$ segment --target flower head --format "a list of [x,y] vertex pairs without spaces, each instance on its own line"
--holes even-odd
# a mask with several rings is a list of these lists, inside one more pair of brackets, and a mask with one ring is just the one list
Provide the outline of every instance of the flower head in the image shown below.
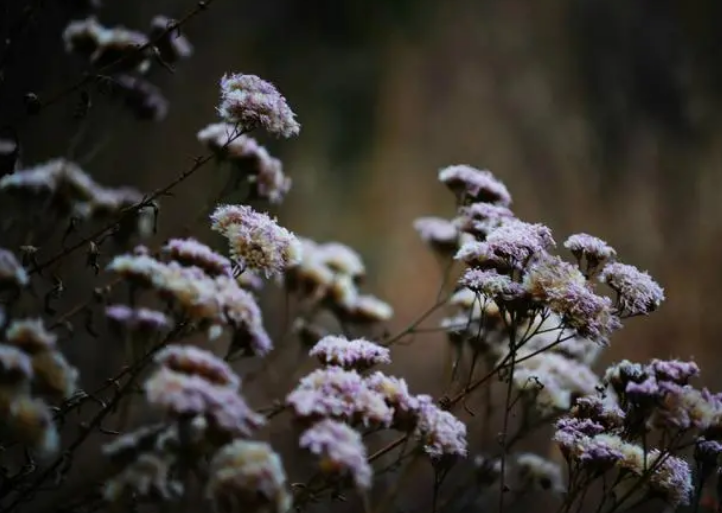
[[346,368],[354,368],[361,371],[382,363],[390,363],[390,350],[364,339],[349,340],[344,337],[330,335],[323,338],[312,348],[309,354],[316,357],[325,365],[331,365]]
[[210,463],[209,478],[206,487],[206,496],[212,500],[216,513],[229,513],[241,510],[251,513],[271,512],[278,513],[286,513],[291,509],[292,499],[286,488],[286,478],[281,459],[267,443],[237,440],[221,448],[215,455]]
[[175,238],[168,241],[162,248],[163,253],[169,258],[187,266],[195,266],[201,268],[208,274],[212,276],[219,275],[230,275],[231,271],[231,263],[228,259],[214,251],[208,246],[192,238],[182,239]]
[[418,422],[415,433],[423,447],[424,452],[434,460],[450,457],[465,457],[467,452],[466,425],[450,413],[441,409],[433,403],[429,396],[416,396],[419,402],[418,411]]
[[489,171],[476,169],[467,165],[452,165],[439,171],[439,180],[460,197],[470,202],[485,202],[507,207],[511,204],[511,197],[505,185],[500,181]]
[[272,134],[287,137],[297,135],[300,130],[300,124],[295,120],[295,115],[288,105],[286,100],[272,84],[255,75],[233,74],[224,76],[221,80],[221,103],[218,109],[224,120],[230,123],[239,124],[245,131],[260,126]]
[[154,359],[156,363],[176,372],[198,376],[217,386],[229,388],[236,391],[240,385],[240,381],[228,364],[211,353],[193,346],[172,344],[166,347],[157,353]]
[[616,256],[616,250],[610,246],[603,240],[593,236],[583,233],[571,235],[564,243],[564,247],[571,251],[578,261],[585,257],[591,267],[595,267],[601,263],[614,259]]
[[321,457],[320,465],[323,471],[340,476],[349,475],[358,489],[367,489],[371,487],[372,470],[367,460],[366,448],[359,433],[346,424],[333,420],[326,419],[318,422],[302,434],[299,442],[300,446]]
[[665,298],[663,289],[654,281],[648,273],[640,271],[633,266],[615,262],[605,266],[599,279],[606,283],[618,293],[618,307],[623,315],[636,315],[647,314],[657,309]]
[[[15,289],[25,287],[29,282],[28,274],[12,252],[8,250],[0,248],[0,289],[7,288]],[[1,185],[3,180],[0,180]]]

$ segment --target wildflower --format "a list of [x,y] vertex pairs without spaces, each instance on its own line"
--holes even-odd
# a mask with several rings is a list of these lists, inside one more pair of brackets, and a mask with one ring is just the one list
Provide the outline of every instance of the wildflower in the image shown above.
[[211,353],[193,346],[173,344],[166,347],[156,354],[154,359],[156,363],[173,371],[189,375],[198,376],[217,386],[229,388],[236,391],[240,385],[240,381],[228,364]]
[[162,250],[169,258],[187,266],[195,266],[202,269],[211,276],[222,275],[230,275],[231,271],[231,263],[228,259],[214,251],[209,247],[192,238],[185,239],[171,239],[163,246]]
[[[25,270],[12,252],[8,250],[0,248],[0,289],[16,289],[25,287],[29,282],[29,278]],[[2,182],[4,178],[0,179],[0,188],[2,188]]]
[[564,243],[564,247],[571,251],[577,261],[581,262],[582,258],[586,258],[589,268],[595,268],[600,264],[612,260],[616,257],[616,250],[601,239],[584,233],[581,233],[570,236]]
[[474,235],[483,239],[492,231],[497,228],[503,223],[514,218],[514,214],[507,207],[485,203],[474,203],[470,205],[462,206],[459,210],[459,216],[454,220],[454,224],[461,230]]
[[508,275],[500,274],[494,271],[488,271],[472,268],[467,270],[458,283],[475,292],[480,293],[487,297],[492,299],[498,304],[523,298],[526,294],[524,288],[518,283],[513,281]]
[[46,329],[41,319],[21,319],[19,320],[14,320],[8,327],[5,333],[6,343],[17,347],[26,353],[32,355],[43,352],[55,350],[57,337]]
[[33,373],[32,362],[28,355],[17,348],[1,344],[0,347],[0,384],[4,386],[9,385],[23,385],[28,383],[33,377]]
[[167,29],[176,22],[162,15],[157,15],[151,21],[151,26],[149,36],[153,42],[159,53],[161,59],[165,62],[172,64],[182,59],[188,58],[192,54],[193,50],[192,46],[186,37],[180,32],[180,28],[176,28],[172,30]]
[[121,73],[114,76],[109,87],[110,97],[119,99],[138,120],[148,120],[157,122],[162,121],[166,117],[169,107],[169,103],[160,88],[139,76]]
[[517,473],[520,481],[521,489],[532,489],[562,493],[566,490],[563,479],[561,467],[555,463],[532,453],[523,453],[516,456],[515,461],[515,470]]
[[353,368],[362,371],[378,364],[390,363],[390,353],[388,349],[366,340],[362,339],[349,340],[344,337],[334,336],[326,336],[317,343],[311,350],[309,354],[318,358],[323,365],[337,366],[348,369]]
[[283,172],[283,166],[281,161],[271,156],[266,149],[253,138],[238,133],[238,128],[228,123],[218,123],[209,125],[198,133],[197,138],[218,154],[219,158],[242,166],[246,169],[245,163],[250,163],[251,168],[248,172],[248,181],[252,186],[254,195],[268,200],[272,203],[280,203],[291,188],[291,180]]
[[425,453],[435,461],[452,457],[465,457],[467,452],[466,425],[448,412],[441,409],[433,403],[429,396],[416,396],[419,402],[418,411],[418,422],[415,433],[421,444]]
[[64,356],[59,351],[46,351],[33,355],[31,359],[35,378],[34,384],[40,393],[46,394],[54,398],[62,400],[70,398],[77,388],[78,377],[79,375],[78,371],[68,363]]
[[385,402],[383,397],[369,388],[359,374],[355,371],[347,371],[337,367],[329,367],[324,369],[319,369],[304,377],[293,391],[287,396],[286,401],[292,408],[297,416],[303,419],[335,418],[351,422],[360,421],[365,425],[389,425],[393,417],[393,411]]
[[507,207],[511,204],[511,197],[505,185],[494,177],[492,173],[486,170],[479,170],[467,165],[454,165],[442,169],[439,173],[439,180],[446,185],[461,199],[470,202],[485,202]]
[[297,135],[300,130],[300,125],[295,119],[295,115],[288,105],[285,99],[272,84],[254,75],[235,74],[224,76],[221,81],[221,103],[218,109],[223,119],[228,122],[238,124],[246,131],[260,126],[272,134],[287,137]]
[[121,255],[115,256],[107,266],[107,270],[115,273],[137,285],[147,287],[151,286],[158,276],[165,275],[165,265],[149,255],[143,254]]
[[393,409],[393,427],[405,431],[409,431],[415,427],[419,405],[418,399],[410,394],[407,383],[403,378],[399,378],[387,376],[379,371],[365,378],[366,387],[383,397],[388,406]]
[[359,254],[347,245],[336,242],[327,242],[316,247],[315,257],[324,265],[336,273],[346,275],[356,280],[361,279],[365,274],[366,270],[363,262]]
[[659,381],[670,381],[679,385],[686,385],[689,380],[694,377],[699,376],[699,368],[695,362],[683,362],[679,360],[659,360],[655,358],[650,365],[652,371]]
[[254,211],[251,207],[224,205],[217,208],[212,217],[212,228],[226,237],[229,241],[232,257],[238,261],[243,267],[263,272],[267,277],[280,274],[286,269],[300,262],[301,256],[301,245],[296,237],[265,214]]
[[362,490],[371,488],[372,470],[367,460],[366,450],[359,433],[346,424],[333,420],[325,419],[315,424],[301,435],[299,442],[300,447],[308,449],[312,453],[321,457],[320,467],[324,472],[340,476],[349,475],[357,488]]
[[393,308],[387,303],[372,295],[363,294],[365,295],[358,295],[351,301],[341,301],[339,306],[342,307],[341,314],[351,322],[359,324],[368,323],[381,322],[390,320],[393,315]]
[[459,231],[453,222],[437,217],[423,217],[415,220],[413,225],[423,241],[430,245],[434,249],[443,254],[450,252],[454,252],[458,249],[460,237]]
[[226,386],[218,386],[197,375],[191,375],[174,371],[161,366],[144,384],[146,398],[150,404],[162,408],[172,417],[185,417],[199,415],[205,416],[220,433],[236,436],[248,436],[265,422],[263,417],[253,412],[242,397],[234,390]]
[[167,500],[178,499],[182,495],[184,488],[183,483],[173,478],[172,467],[175,463],[175,458],[168,454],[145,453],[140,455],[120,472],[106,482],[103,492],[105,500],[111,502],[118,502],[125,498],[133,496],[161,498]]
[[56,454],[60,446],[59,436],[53,421],[52,414],[46,403],[39,399],[35,399],[25,395],[17,396],[10,404],[8,411],[4,420],[18,441],[30,447],[40,457],[44,459]]
[[[131,71],[136,70],[142,73],[146,71],[150,64],[148,57],[148,52],[139,52],[138,49],[148,44],[149,40],[144,34],[119,27],[110,29],[101,25],[96,17],[92,16],[84,20],[76,20],[69,23],[63,34],[66,47],[66,51],[77,53],[88,58],[92,64],[99,68],[112,64],[116,67],[115,71]],[[122,70],[117,69],[119,61],[124,65]]]
[[665,298],[663,289],[654,281],[648,273],[640,271],[633,266],[614,262],[605,266],[601,273],[600,280],[606,283],[618,293],[617,306],[622,314],[630,316],[647,314],[657,309]]
[[132,308],[125,305],[111,305],[106,308],[106,315],[113,326],[121,330],[133,333],[150,336],[165,332],[169,330],[173,327],[173,321],[168,316],[161,312],[145,308]]
[[221,448],[212,459],[210,464],[209,479],[206,486],[206,496],[213,501],[214,510],[218,513],[232,513],[236,511],[286,513],[292,507],[292,499],[286,488],[286,476],[280,458],[267,443],[237,440]]

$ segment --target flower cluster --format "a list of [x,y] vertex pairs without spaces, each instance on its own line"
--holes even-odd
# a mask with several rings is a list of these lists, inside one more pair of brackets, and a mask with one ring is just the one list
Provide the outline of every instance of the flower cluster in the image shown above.
[[[699,477],[704,480],[717,466],[717,455],[721,431],[718,426],[722,415],[722,399],[706,390],[699,391],[687,383],[700,372],[693,362],[653,360],[649,365],[635,364],[626,360],[610,367],[604,376],[610,390],[603,396],[589,396],[579,400],[568,416],[558,421],[555,439],[574,472],[589,472],[598,475],[615,470],[620,472],[617,486],[627,495],[635,494],[637,488],[644,488],[675,507],[689,503],[693,491],[692,474],[688,464],[675,454],[681,447],[675,444],[675,434],[696,432],[703,436],[698,439],[695,457],[706,470]],[[650,448],[647,442],[654,430],[667,435],[661,439],[664,447]]]
[[[128,280],[134,287],[152,290],[174,310],[173,316],[193,323],[199,327],[209,329],[209,334],[215,338],[224,327],[230,327],[233,337],[230,352],[254,355],[264,355],[272,349],[272,342],[263,326],[261,311],[251,293],[243,289],[232,275],[227,260],[195,240],[174,240],[165,247],[164,254],[175,259],[170,261],[159,260],[141,251],[116,257],[110,262],[108,269]],[[130,315],[116,309],[111,312],[116,318],[121,317],[130,323]]]
[[298,264],[289,268],[284,276],[284,284],[287,290],[295,294],[301,299],[329,310],[344,323],[361,325],[389,320],[393,314],[391,306],[372,295],[360,293],[359,286],[366,275],[366,268],[359,254],[344,244],[333,242],[319,244],[308,239],[301,239],[302,247],[302,258]]
[[252,137],[242,134],[237,127],[229,123],[215,123],[208,126],[198,132],[197,137],[199,141],[216,153],[218,160],[228,162],[241,173],[245,176],[251,188],[251,197],[264,199],[273,204],[281,203],[291,188],[291,178],[284,174],[282,162],[269,154],[266,148],[262,146]]
[[258,212],[249,206],[241,205],[222,205],[215,210],[211,217],[213,230],[223,235],[228,241],[232,258],[244,269],[249,269],[263,274],[267,277],[279,275],[302,260],[302,246],[296,237],[286,229],[278,225],[276,221],[264,213]]
[[286,100],[272,84],[255,75],[239,74],[224,75],[221,81],[221,103],[218,109],[223,120],[239,126],[246,132],[260,126],[271,134],[286,137],[296,136],[300,130],[300,124],[296,121],[294,112],[289,107]]
[[[269,449],[261,462],[261,454],[248,458],[262,445],[239,440],[248,437],[265,423],[265,419],[253,411],[239,394],[240,380],[226,363],[207,351],[191,346],[169,345],[156,354],[155,359],[158,367],[143,386],[147,403],[165,413],[165,421],[160,425],[141,428],[105,446],[105,454],[116,464],[116,473],[106,484],[105,495],[108,500],[117,501],[125,499],[130,495],[174,499],[180,497],[184,484],[176,479],[178,465],[183,460],[185,465],[200,465],[206,456],[215,452],[210,466],[217,468],[207,483],[207,492],[221,512],[241,492],[249,494],[268,491],[260,480],[269,471],[255,466],[270,464],[275,468],[280,468],[280,462],[275,455],[268,461]],[[230,459],[236,462],[237,468],[223,471]],[[281,500],[281,496],[274,494],[264,498],[269,501]],[[281,470],[278,485],[282,486],[286,478]],[[239,482],[242,473],[247,481]]]
[[[97,183],[75,163],[62,159],[56,159],[0,178],[0,192],[21,201],[30,201],[39,206],[50,206],[54,212],[62,217],[69,216],[79,220],[105,220],[143,201],[143,195],[138,191],[128,188],[108,188]],[[154,211],[151,207],[139,209],[136,214],[124,219],[120,230],[116,233],[116,237],[127,236],[128,233],[137,233],[144,237],[150,235],[153,229]]]
[[40,319],[16,319],[9,322],[0,339],[0,412],[13,437],[30,447],[41,457],[46,457],[55,453],[59,448],[59,440],[52,414],[50,408],[42,397],[58,401],[69,399],[77,388],[78,373],[67,361],[56,345],[56,336],[47,330]]

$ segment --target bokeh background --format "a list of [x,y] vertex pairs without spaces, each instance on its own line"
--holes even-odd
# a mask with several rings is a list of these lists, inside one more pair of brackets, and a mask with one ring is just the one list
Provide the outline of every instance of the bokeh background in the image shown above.
[[[72,152],[100,182],[152,190],[167,183],[203,151],[194,134],[216,118],[219,78],[226,72],[256,73],[278,85],[304,126],[297,140],[263,140],[283,162],[295,185],[285,205],[273,211],[287,228],[320,241],[335,240],[351,245],[363,255],[369,269],[368,290],[392,303],[397,314],[390,330],[401,329],[434,301],[442,273],[411,227],[416,216],[453,214],[453,197],[435,181],[439,168],[460,162],[492,170],[512,191],[515,212],[525,220],[549,224],[559,241],[580,230],[597,235],[616,247],[623,260],[647,270],[663,284],[669,299],[656,315],[630,321],[616,337],[602,360],[692,357],[702,364],[704,382],[713,387],[722,387],[719,300],[722,281],[722,87],[722,3],[714,0],[633,0],[621,3],[601,0],[454,0],[446,2],[427,0],[263,0],[218,0],[184,29],[196,52],[172,74],[161,71],[152,77],[172,102],[167,119],[158,124],[137,122],[99,98],[82,129],[72,120],[73,100],[25,121],[20,129],[26,164]],[[21,110],[23,92],[51,92],[79,75],[84,65],[64,53],[59,39],[69,11],[53,5],[27,30],[12,73],[0,83],[1,117],[11,119]],[[173,197],[163,199],[159,239],[190,230],[202,237],[209,234],[197,217],[220,184],[211,167],[184,184]],[[430,392],[442,385],[448,370],[440,362],[446,346],[440,337],[418,337],[414,344],[397,348],[394,359],[417,390]],[[178,17],[195,3],[188,0],[139,0],[108,3],[100,12],[100,21],[144,29],[155,14]],[[98,379],[111,366],[102,340],[91,345],[67,347]],[[272,328],[281,325],[277,295],[264,299]],[[284,384],[262,387],[257,394],[270,397]],[[298,364],[294,356],[280,374],[293,371]]]

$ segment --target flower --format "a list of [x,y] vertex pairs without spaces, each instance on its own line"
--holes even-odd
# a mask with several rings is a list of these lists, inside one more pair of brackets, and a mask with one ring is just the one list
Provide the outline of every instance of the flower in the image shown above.
[[503,223],[514,218],[514,214],[507,207],[503,206],[486,203],[474,203],[470,205],[462,206],[459,210],[459,216],[454,220],[454,224],[461,230],[479,237],[484,238],[492,231],[497,228]]
[[301,260],[301,244],[293,234],[279,225],[266,214],[260,213],[247,206],[222,205],[217,208],[211,217],[213,229],[228,238],[232,257],[243,267],[260,271],[268,277],[275,275],[279,275],[288,268],[298,264]]
[[287,513],[291,509],[292,499],[286,488],[286,476],[281,459],[267,443],[237,440],[222,447],[211,460],[206,489],[206,496],[213,501],[214,510],[218,513],[230,513],[242,510],[250,513],[263,512]]
[[522,484],[520,488],[525,490],[530,489],[534,489],[561,493],[566,490],[561,467],[556,463],[532,453],[522,453],[515,456],[515,469]]
[[472,291],[480,293],[489,298],[493,299],[498,304],[522,298],[527,294],[521,284],[513,281],[510,276],[498,273],[492,270],[488,271],[472,268],[467,270],[458,283]]
[[180,263],[186,266],[195,266],[202,269],[211,276],[222,275],[230,275],[231,271],[231,262],[225,257],[217,253],[207,246],[192,238],[180,239],[176,238],[170,240],[163,246],[162,251],[167,257]]
[[144,497],[160,497],[167,500],[177,499],[182,495],[184,487],[182,482],[174,479],[171,468],[175,462],[175,458],[168,454],[143,453],[139,455],[120,472],[106,482],[103,492],[104,498],[110,502],[116,502],[133,495]]
[[323,365],[330,365],[342,367],[347,369],[354,368],[360,371],[367,369],[377,364],[390,363],[390,350],[364,339],[349,340],[344,337],[330,335],[323,338],[310,350],[309,355],[317,357]]
[[229,388],[236,391],[240,385],[240,380],[226,362],[217,357],[212,353],[193,346],[172,344],[159,351],[154,358],[156,363],[173,371],[185,374],[198,376],[217,386]]
[[172,64],[182,59],[188,58],[193,52],[192,46],[186,37],[180,32],[180,28],[175,28],[169,31],[168,28],[174,24],[174,20],[162,15],[157,15],[151,21],[151,26],[149,36],[160,53],[160,58],[167,63]]
[[460,198],[473,202],[485,202],[507,207],[511,204],[511,197],[505,185],[494,177],[492,173],[486,170],[479,170],[467,165],[452,165],[439,171],[439,180],[446,185]]
[[466,425],[449,412],[442,410],[434,404],[430,396],[417,396],[418,405],[418,422],[415,433],[421,444],[425,453],[434,460],[452,457],[463,457],[467,455]]
[[342,476],[349,475],[358,489],[364,490],[371,487],[372,471],[371,467],[367,460],[366,448],[363,443],[359,433],[346,424],[333,420],[326,419],[318,422],[304,432],[299,441],[300,447],[308,449],[312,453],[321,457],[321,469],[326,472]]
[[453,222],[439,217],[423,217],[415,220],[413,224],[414,228],[419,234],[422,240],[428,244],[433,248],[443,253],[456,251],[458,248],[460,237],[459,231]]
[[130,332],[152,335],[162,333],[171,329],[173,325],[173,321],[167,316],[164,313],[142,307],[138,308],[132,308],[125,305],[111,305],[106,308],[106,315],[111,323],[121,329]]
[[381,372],[378,371],[365,378],[366,386],[373,391],[382,396],[389,407],[393,408],[393,427],[402,430],[409,430],[415,426],[417,419],[420,403],[418,399],[410,394],[407,383],[403,378],[399,378],[387,376]]
[[[29,278],[27,273],[15,256],[11,251],[0,248],[0,289],[9,288],[13,289],[25,287],[29,282]],[[8,176],[16,176],[12,174],[0,179],[0,189],[4,179]]]
[[297,416],[303,419],[333,418],[352,422],[359,421],[366,425],[390,425],[393,418],[393,410],[387,405],[382,396],[367,386],[362,377],[355,371],[347,371],[335,366],[319,369],[304,377],[293,391],[287,396],[286,401],[292,408]]
[[223,119],[230,123],[239,124],[245,132],[259,125],[271,134],[287,137],[296,136],[300,130],[300,125],[295,119],[295,115],[288,105],[285,99],[272,84],[254,75],[232,74],[223,76],[221,80],[221,102],[218,110]]
[[570,236],[564,243],[564,247],[571,251],[578,261],[585,257],[591,267],[595,267],[601,263],[614,259],[617,251],[601,239],[584,233],[578,233]]
[[647,314],[657,309],[665,298],[663,289],[654,281],[648,273],[640,271],[633,266],[616,262],[605,265],[599,279],[607,284],[618,293],[617,306],[622,314],[630,316]]

